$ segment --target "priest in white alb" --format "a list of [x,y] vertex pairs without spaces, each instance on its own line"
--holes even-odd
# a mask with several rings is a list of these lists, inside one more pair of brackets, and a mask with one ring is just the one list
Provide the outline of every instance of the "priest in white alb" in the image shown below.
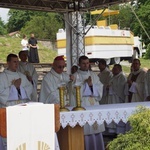
[[38,75],[34,67],[31,63],[27,62],[28,52],[29,51],[20,51],[19,54],[20,62],[19,60],[18,71],[19,71],[24,74],[32,85],[33,87],[33,91],[31,95],[31,100],[33,101],[37,101],[37,89]]
[[[64,56],[58,56],[54,59],[52,69],[45,75],[42,81],[41,89],[39,99],[39,101],[48,104],[60,104],[59,89],[59,87],[63,86],[67,88],[68,84],[68,83],[70,80],[70,76],[66,73],[64,71],[65,65],[65,61],[63,57]],[[55,150],[59,150],[59,148],[57,140],[57,136],[56,135],[55,146]],[[67,95],[70,95],[66,92],[69,90],[65,90],[65,105],[67,105]]]
[[[103,85],[100,81],[97,75],[93,72],[89,70],[89,61],[88,57],[84,56],[81,56],[79,59],[79,67],[78,71],[74,74],[73,74],[75,79],[74,81],[74,85],[72,86],[81,86],[81,105],[84,107],[88,106],[92,106],[99,105],[99,101],[101,100],[103,91]],[[91,127],[88,123],[84,126],[85,144],[85,149],[88,150],[104,150],[104,145],[102,133],[105,129],[104,125],[99,125],[95,122]],[[71,104],[75,106],[76,104],[75,98],[76,94],[74,90],[74,99],[71,100]]]
[[109,84],[109,82],[113,75],[112,74],[112,73],[108,68],[105,60],[104,59],[100,59],[98,62],[98,66],[100,70],[100,74],[99,72],[98,76],[100,80],[103,85],[103,93],[102,98],[100,102],[100,104],[107,104],[108,102],[108,92],[107,87]]
[[146,74],[145,81],[145,85],[146,97],[146,101],[150,101],[150,69],[149,69]]
[[112,70],[113,75],[112,79],[109,80],[109,84],[107,88],[109,92],[107,93],[109,93],[108,100],[108,104],[123,103],[125,102],[125,92],[124,94],[125,87],[127,80],[126,76],[125,75],[122,71],[122,66],[119,64],[115,64]]
[[13,54],[9,54],[7,57],[7,63],[8,67],[0,74],[0,107],[5,107],[12,104],[11,101],[20,100],[23,102],[27,100],[31,100],[31,95],[33,88],[31,84],[27,79],[25,75],[20,72],[17,71],[18,65],[18,59],[17,55]]
[[[115,64],[113,67],[112,71],[113,75],[113,77],[109,80],[109,84],[107,88],[108,92],[108,104],[124,103],[125,102],[125,98],[126,96],[124,92],[126,83],[127,81],[127,79],[125,75],[122,71],[122,66],[119,64]],[[106,125],[106,130],[109,134],[116,133],[116,134],[125,133],[126,129],[126,124],[121,121],[117,124],[113,122],[108,125]]]
[[126,100],[126,102],[137,102],[144,101],[146,98],[145,83],[146,72],[142,69],[140,68],[141,64],[139,59],[134,59],[132,63],[132,70],[133,70],[129,75],[127,79],[128,79],[127,83],[127,87],[125,92],[129,95],[128,96]]
[[[68,74],[64,72],[65,65],[65,61],[63,57],[64,56],[57,56],[54,60],[52,68],[44,77],[41,85],[41,89],[40,94],[39,101],[45,103],[53,104],[57,104],[58,102],[58,105],[60,101],[59,94],[59,87],[61,86],[65,86],[67,89],[67,85],[70,80],[70,78]],[[68,98],[66,98],[67,96],[67,92],[65,95],[65,100]]]
[[[17,55],[13,54],[9,54],[7,57],[7,66],[8,66],[0,75],[0,106],[1,108],[4,107],[15,105],[19,103],[22,103],[27,102],[31,100],[31,95],[33,88],[31,84],[27,79],[25,75],[20,72],[17,71],[18,65],[19,60],[18,59]],[[0,137],[2,139],[3,143],[1,150],[7,150],[7,146],[6,139]]]

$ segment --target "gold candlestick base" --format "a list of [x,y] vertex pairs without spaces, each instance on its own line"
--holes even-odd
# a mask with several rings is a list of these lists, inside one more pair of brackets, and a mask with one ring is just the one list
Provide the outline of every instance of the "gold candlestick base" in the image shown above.
[[74,111],[81,111],[82,109],[82,111],[87,109],[83,108],[85,107],[75,107],[71,110]]
[[64,99],[64,93],[65,87],[63,86],[61,87],[59,87],[59,91],[60,103],[60,112],[68,112],[69,110],[70,109],[65,108]]
[[70,110],[64,107],[65,108],[60,108],[60,112],[66,112],[70,111]]
[[80,98],[81,94],[80,96],[80,90],[81,86],[75,86],[76,92],[76,104],[78,105],[71,110],[76,111],[80,111],[87,110],[85,108],[81,106],[81,96]]

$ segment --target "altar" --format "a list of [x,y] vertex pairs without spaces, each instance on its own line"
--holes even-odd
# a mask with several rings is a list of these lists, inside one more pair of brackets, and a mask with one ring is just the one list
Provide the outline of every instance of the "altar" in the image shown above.
[[[78,111],[60,112],[60,116],[59,118],[58,111],[59,107],[55,108],[56,112],[55,113],[55,130],[57,133],[60,146],[60,150],[84,150],[84,134],[83,127],[87,122],[91,127],[96,121],[99,125],[105,122],[108,124],[114,121],[115,123],[119,123],[119,121],[124,121],[122,122],[127,123],[128,119],[135,111],[138,106],[144,106],[150,108],[150,102],[134,102],[136,103],[132,103],[112,104],[102,105],[90,107],[84,107],[87,109],[84,111]],[[0,134],[4,137],[6,137],[6,115],[5,111],[3,114],[3,110],[2,108],[0,112],[2,113],[2,114],[0,118],[0,123],[1,121],[0,128],[1,126]],[[39,120],[42,124],[41,118],[44,118],[41,116],[47,116],[47,120],[49,120],[49,115],[41,115],[41,111],[39,112],[41,117],[40,120],[39,117],[36,119]],[[31,112],[32,111],[26,111],[30,113],[30,114],[28,113],[28,116],[26,120],[29,120],[29,126],[31,123],[31,119],[29,119],[29,115],[31,117]],[[14,130],[14,126],[13,128],[11,123],[9,128],[8,133],[10,129]],[[40,104],[35,107],[39,111]],[[44,113],[46,105],[43,105],[44,112],[43,110],[42,112]],[[46,124],[47,126],[52,126],[52,120],[51,125],[47,123]],[[48,107],[48,113],[45,114],[52,114],[49,112],[50,110]],[[48,138],[49,140],[51,135],[48,134]],[[59,128],[59,124],[61,124],[61,127],[59,131]],[[49,131],[48,133],[54,133],[54,132]],[[25,109],[25,105],[21,107]],[[9,142],[12,142],[11,138],[10,138]],[[69,107],[70,110],[72,110],[72,107]],[[23,121],[19,122],[24,124]],[[46,127],[42,125],[44,129]],[[43,131],[41,130],[37,130],[41,132]],[[50,142],[54,143],[54,140]],[[34,106],[30,106],[29,109],[32,107]],[[23,132],[19,132],[19,134],[22,133]],[[49,130],[49,127],[46,128]],[[20,111],[22,112],[22,108]],[[18,115],[20,116],[20,112]],[[41,125],[39,128],[41,129]],[[31,133],[29,130],[29,134]],[[45,134],[47,135],[47,131]],[[36,127],[38,128],[37,124]],[[23,125],[20,126],[23,127]],[[22,128],[21,131],[23,131]],[[14,132],[13,135],[15,135]],[[15,127],[15,122],[14,125]]]
[[[59,105],[49,104],[35,103],[29,102],[31,103],[25,103],[13,106],[11,106],[4,108],[0,108],[0,150],[5,149],[10,150],[14,149],[18,150],[20,149],[24,150],[39,149],[37,150],[46,149],[50,149],[54,150],[59,149],[58,142],[57,144],[57,139],[55,139],[55,132],[59,131],[60,126],[59,113]],[[6,139],[3,140],[5,140],[3,144],[2,143],[2,137],[7,138],[7,142],[6,144]]]
[[[129,116],[136,112],[135,111],[138,106],[141,106],[150,107],[150,102],[135,102],[133,103],[111,104],[88,107],[84,107],[86,108],[86,111],[79,111],[61,112],[60,115],[60,119],[61,127],[59,133],[58,131],[58,136],[60,147],[61,150],[78,150],[76,149],[84,150],[84,136],[83,127],[87,122],[91,127],[96,121],[99,125],[101,124],[104,122],[106,122],[108,124],[112,122],[113,120],[115,123],[119,123],[119,121],[124,121],[122,122],[127,123]],[[73,108],[69,108],[70,110]]]

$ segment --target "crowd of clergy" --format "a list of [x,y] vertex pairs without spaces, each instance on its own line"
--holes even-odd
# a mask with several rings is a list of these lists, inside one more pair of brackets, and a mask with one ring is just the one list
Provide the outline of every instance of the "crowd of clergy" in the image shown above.
[[[108,104],[122,103],[126,103],[144,101],[150,100],[150,70],[146,71],[141,68],[140,59],[134,59],[131,65],[131,73],[127,76],[125,75],[120,64],[115,64],[111,71],[108,67],[105,60],[101,59],[98,61],[98,65],[100,72],[98,75],[92,71],[88,57],[84,56],[80,56],[78,62],[78,66],[73,66],[71,70],[71,75],[70,75],[63,71],[66,66],[65,60],[62,56],[58,56],[54,59],[52,68],[44,77],[42,81],[39,95],[37,95],[37,89],[38,75],[33,65],[27,61],[27,51],[20,51],[18,55],[14,54],[9,54],[7,57],[7,67],[0,75],[0,108],[18,104],[19,103],[25,103],[30,101],[39,102],[50,104],[60,103],[59,94],[59,86],[65,86],[65,101],[66,106],[76,106],[76,95],[75,86],[81,86],[81,103],[83,107],[90,106]],[[117,125],[114,124],[106,125],[105,124],[99,125],[96,123],[92,126],[86,124],[84,127],[85,142],[85,146],[86,150],[105,150],[102,132],[104,132],[106,128],[110,128],[117,129]],[[5,150],[7,146],[6,141],[3,137],[2,140]]]

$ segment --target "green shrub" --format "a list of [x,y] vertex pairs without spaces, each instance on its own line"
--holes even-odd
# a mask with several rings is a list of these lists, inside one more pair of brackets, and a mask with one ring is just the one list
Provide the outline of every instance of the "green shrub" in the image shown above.
[[108,150],[150,150],[150,109],[140,106],[136,111],[134,114],[129,117],[129,122],[132,128],[130,131],[125,134],[121,134],[117,136],[117,138],[110,142],[107,147],[108,147]]
[[149,59],[150,59],[150,44],[148,44],[146,51],[146,53],[144,57],[144,58]]

